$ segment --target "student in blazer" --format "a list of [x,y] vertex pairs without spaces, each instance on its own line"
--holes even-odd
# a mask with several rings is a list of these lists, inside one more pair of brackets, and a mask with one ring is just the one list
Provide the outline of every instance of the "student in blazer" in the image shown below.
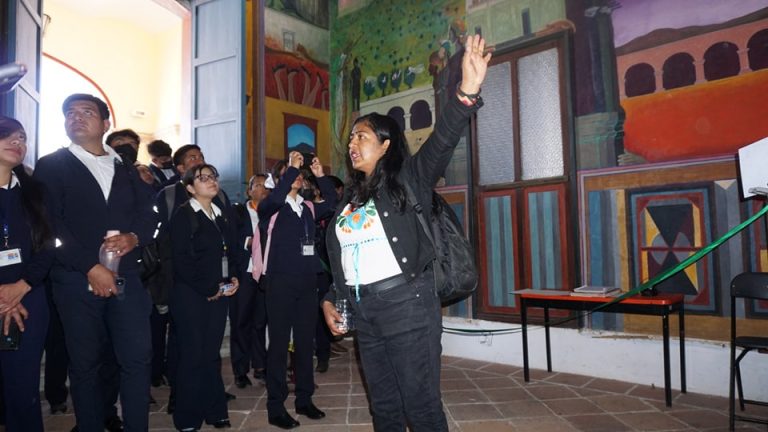
[[228,308],[228,297],[237,292],[239,285],[237,274],[238,247],[235,222],[213,200],[219,192],[218,174],[213,166],[204,164],[187,171],[182,179],[191,198],[177,210],[171,218],[170,229],[174,281],[169,300],[170,312],[174,318],[179,353],[176,374],[176,406],[173,414],[175,427],[181,431],[197,431],[204,422],[218,428],[229,427],[226,396],[221,374],[221,358],[219,354],[224,334]]
[[30,178],[22,164],[27,150],[26,134],[21,124],[14,119],[0,116],[0,256],[0,316],[4,324],[0,329],[4,334],[8,334],[11,323],[15,323],[23,332],[17,351],[0,351],[0,368],[5,417],[5,427],[8,432],[43,432],[43,424],[39,397],[40,366],[49,317],[48,306],[43,282],[53,261],[53,234],[46,211],[42,185]]

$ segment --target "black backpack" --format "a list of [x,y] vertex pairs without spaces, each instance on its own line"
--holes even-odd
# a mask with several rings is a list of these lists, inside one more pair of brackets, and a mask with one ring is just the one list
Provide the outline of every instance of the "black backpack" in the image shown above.
[[[151,244],[145,246],[142,252],[142,280],[145,286],[149,291],[154,304],[159,305],[167,305],[170,291],[173,285],[172,251],[169,227],[161,230]],[[185,203],[175,209],[170,206],[168,221],[162,221],[167,224],[170,220],[172,215],[179,211],[187,212],[191,229],[191,239],[196,234],[199,224],[197,217],[189,205]]]
[[432,191],[432,208],[428,224],[421,207],[409,185],[405,184],[409,203],[414,209],[421,225],[433,245],[436,257],[433,265],[435,276],[435,287],[442,304],[447,305],[457,302],[471,295],[476,290],[478,283],[478,274],[474,258],[474,252],[455,213],[443,197],[436,192]]

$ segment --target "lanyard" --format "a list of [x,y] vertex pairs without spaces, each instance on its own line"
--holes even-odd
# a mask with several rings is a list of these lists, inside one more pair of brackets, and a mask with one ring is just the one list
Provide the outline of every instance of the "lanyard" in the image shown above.
[[11,188],[5,190],[3,199],[2,206],[0,206],[0,221],[2,221],[3,249],[9,249],[9,226],[8,221],[7,214],[10,210]]
[[213,219],[211,220],[217,231],[219,232],[222,244],[222,257],[221,261],[222,269],[222,279],[229,279],[229,267],[227,253],[228,248],[226,242],[224,234],[217,221],[218,218],[214,215]]

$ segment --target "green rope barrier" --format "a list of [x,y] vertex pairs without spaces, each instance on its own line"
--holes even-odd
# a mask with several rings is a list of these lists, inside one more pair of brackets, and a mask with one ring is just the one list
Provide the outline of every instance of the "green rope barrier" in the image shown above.
[[[757,213],[730,230],[718,239],[700,250],[675,266],[666,270],[635,288],[627,292],[620,295],[608,302],[601,304],[590,310],[585,312],[584,316],[588,316],[618,302],[635,295],[639,294],[643,291],[651,288],[668,279],[696,262],[753,223],[768,212],[768,204]],[[491,334],[495,333],[512,334],[522,332],[522,328],[511,328],[490,330],[476,329],[460,329],[447,327],[443,327],[444,331],[456,333],[468,333]],[[550,326],[558,326],[578,318],[580,316],[576,316],[546,324]]]

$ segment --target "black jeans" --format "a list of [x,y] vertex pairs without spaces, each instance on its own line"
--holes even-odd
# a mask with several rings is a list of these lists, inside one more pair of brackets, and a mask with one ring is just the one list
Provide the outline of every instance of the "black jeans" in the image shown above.
[[438,432],[449,431],[441,400],[440,385],[442,320],[439,300],[434,291],[433,273],[429,270],[409,283],[375,293],[363,293],[359,303],[352,299],[358,343],[363,370],[368,387],[375,432],[404,432],[407,424],[412,432]]

